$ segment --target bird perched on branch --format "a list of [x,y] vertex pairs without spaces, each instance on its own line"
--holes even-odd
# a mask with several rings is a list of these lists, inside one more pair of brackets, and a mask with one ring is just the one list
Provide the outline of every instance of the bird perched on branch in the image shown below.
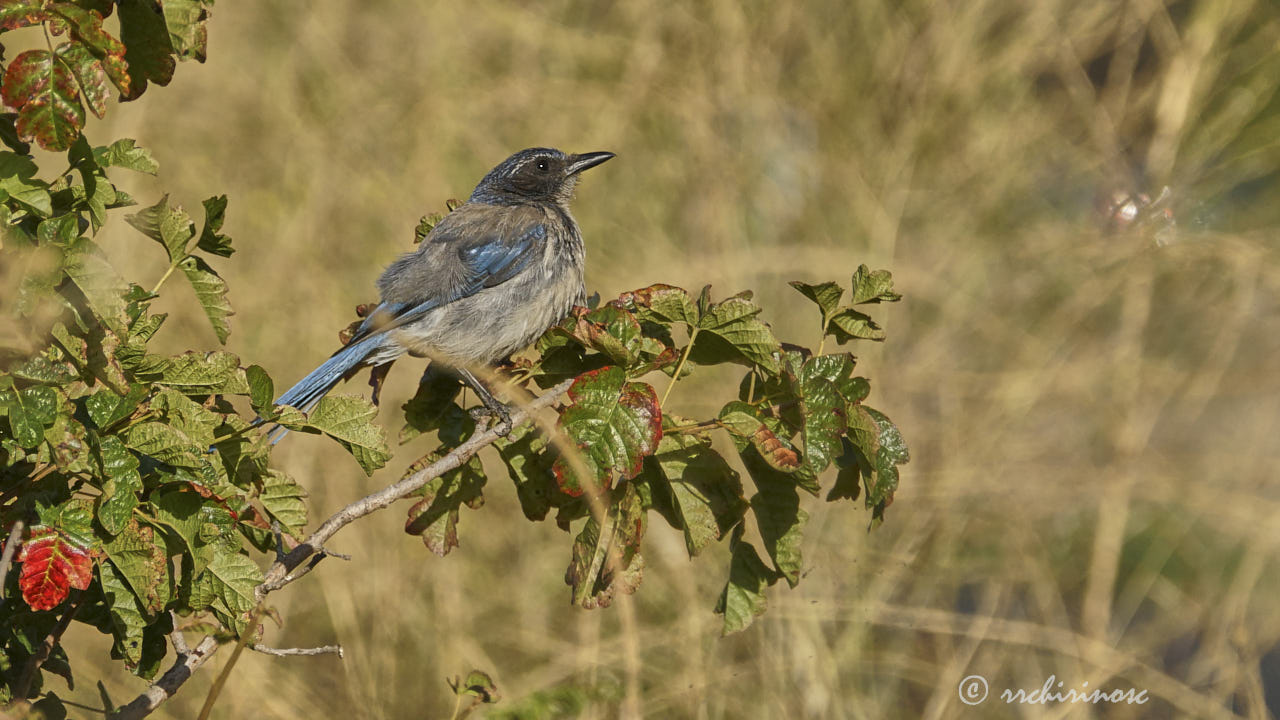
[[515,153],[487,174],[475,188],[468,201],[448,214],[430,231],[417,250],[403,255],[391,264],[378,281],[381,298],[345,346],[282,395],[275,403],[308,410],[341,381],[363,368],[388,364],[407,352],[440,361],[453,368],[498,419],[500,428],[510,430],[509,410],[493,396],[473,372],[527,346],[574,307],[585,303],[583,239],[568,207],[581,172],[615,157],[611,152],[592,152],[574,155],[547,148],[532,148]]

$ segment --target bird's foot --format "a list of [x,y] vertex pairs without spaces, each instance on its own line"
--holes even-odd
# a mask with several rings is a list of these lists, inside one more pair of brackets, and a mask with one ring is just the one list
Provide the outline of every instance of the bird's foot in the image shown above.
[[494,407],[482,406],[471,408],[469,412],[472,418],[478,423],[485,422],[487,427],[491,427],[499,437],[506,437],[513,428],[508,407],[497,402]]

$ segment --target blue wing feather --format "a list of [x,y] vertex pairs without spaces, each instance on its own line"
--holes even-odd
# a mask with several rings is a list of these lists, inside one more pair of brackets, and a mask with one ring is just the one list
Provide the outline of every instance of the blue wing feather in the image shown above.
[[387,339],[387,331],[416,321],[434,309],[503,283],[526,269],[537,256],[547,233],[545,225],[538,223],[528,227],[515,238],[491,236],[469,243],[462,239],[441,234],[435,242],[464,245],[456,250],[460,267],[456,273],[460,279],[448,292],[416,302],[383,302],[366,318],[349,343],[278,398],[276,404],[308,409],[340,382],[361,366]]

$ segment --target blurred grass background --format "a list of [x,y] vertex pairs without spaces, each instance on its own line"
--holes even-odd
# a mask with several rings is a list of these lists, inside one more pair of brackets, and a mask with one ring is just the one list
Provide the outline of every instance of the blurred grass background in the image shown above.
[[[236,311],[229,349],[266,366],[283,388],[330,353],[355,304],[373,299],[376,274],[410,243],[417,218],[465,195],[486,170],[520,147],[539,145],[619,153],[583,181],[574,211],[589,242],[588,288],[605,296],[660,281],[729,293],[753,288],[781,339],[816,343],[814,314],[785,281],[846,280],[858,263],[892,269],[906,301],[879,311],[890,340],[854,348],[877,405],[902,427],[914,455],[884,526],[870,534],[860,506],[814,502],[804,549],[809,574],[795,591],[772,588],[769,613],[745,632],[722,640],[712,609],[728,568],[723,547],[688,562],[679,535],[655,521],[646,540],[647,572],[639,593],[602,612],[573,609],[561,580],[571,540],[551,524],[524,521],[509,483],[495,473],[482,511],[463,511],[460,549],[441,561],[403,533],[400,513],[383,513],[344,530],[332,548],[350,554],[272,598],[286,624],[265,640],[280,647],[343,643],[347,658],[244,656],[214,712],[217,718],[448,718],[454,703],[443,678],[477,667],[493,674],[504,696],[488,717],[819,718],[1065,718],[1268,717],[1280,712],[1280,499],[1277,403],[1280,398],[1280,257],[1280,8],[1269,0],[1133,0],[765,2],[411,2],[334,0],[305,6],[282,2],[218,3],[211,22],[209,63],[181,65],[173,83],[89,126],[91,142],[133,136],[160,160],[162,176],[129,186],[148,205],[165,189],[190,209],[217,192],[231,196],[227,229],[240,252],[222,266]],[[325,514],[390,480],[425,448],[409,447],[371,480],[328,442],[292,435],[276,454]],[[1170,186],[1177,242],[1156,249],[1149,231],[1104,232],[1094,198],[1116,192],[1156,194]],[[1146,688],[1147,706],[1004,705],[1001,688],[1039,688],[1052,673],[1068,687]],[[172,351],[217,344],[192,299],[173,292],[161,340]],[[159,255],[121,222],[103,238],[135,279],[159,276]],[[91,632],[68,635],[81,679],[73,698],[97,705],[93,668],[110,644]],[[680,414],[710,413],[735,372],[683,386],[673,397]],[[193,718],[217,668],[197,676],[157,717]],[[979,708],[960,704],[956,684],[971,673],[986,676],[993,693]],[[383,397],[389,426],[418,373],[401,367]],[[135,696],[142,683],[115,667],[104,681],[117,701]]]

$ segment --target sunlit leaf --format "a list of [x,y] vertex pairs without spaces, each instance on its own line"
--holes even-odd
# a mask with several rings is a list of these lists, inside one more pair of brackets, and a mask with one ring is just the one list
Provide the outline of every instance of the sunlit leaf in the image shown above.
[[308,414],[306,424],[288,424],[289,429],[323,433],[335,439],[352,454],[365,472],[369,474],[386,464],[391,455],[387,442],[385,430],[373,421],[377,414],[377,408],[364,398],[346,395],[328,395],[320,400],[314,409]]
[[679,513],[687,550],[691,558],[696,555],[709,543],[721,539],[740,522],[747,505],[742,496],[742,487],[738,475],[711,446],[709,442],[691,435],[679,434],[665,434],[659,444],[655,457],[669,486],[674,502],[674,509]]
[[35,141],[44,149],[56,152],[66,150],[78,136],[85,122],[85,113],[80,101],[78,85],[71,71],[48,50],[30,50],[21,54],[10,63],[5,73],[1,95],[6,104],[18,110],[17,132],[23,141]]
[[561,415],[560,426],[581,451],[580,458],[595,475],[585,480],[577,476],[570,461],[562,456],[555,461],[554,470],[564,492],[572,496],[578,496],[591,486],[608,487],[615,473],[622,478],[634,477],[642,468],[644,458],[654,451],[661,436],[661,414],[653,388],[645,383],[626,382],[626,373],[621,367],[611,366],[581,374],[567,393],[571,404]]
[[227,318],[234,313],[226,297],[227,287],[225,282],[201,257],[189,256],[179,262],[178,266],[187,277],[220,342],[225,344],[230,332],[230,326]]
[[49,610],[59,605],[66,599],[71,588],[86,590],[92,578],[92,558],[87,544],[75,541],[69,534],[61,529],[44,525],[32,527],[30,535],[23,544],[17,560],[22,564],[19,583],[24,601],[35,611]]
[[112,540],[104,544],[103,549],[114,567],[129,585],[139,603],[139,608],[149,619],[162,610],[170,599],[170,583],[167,556],[162,544],[158,542],[153,527],[138,524],[137,520],[130,520]]

